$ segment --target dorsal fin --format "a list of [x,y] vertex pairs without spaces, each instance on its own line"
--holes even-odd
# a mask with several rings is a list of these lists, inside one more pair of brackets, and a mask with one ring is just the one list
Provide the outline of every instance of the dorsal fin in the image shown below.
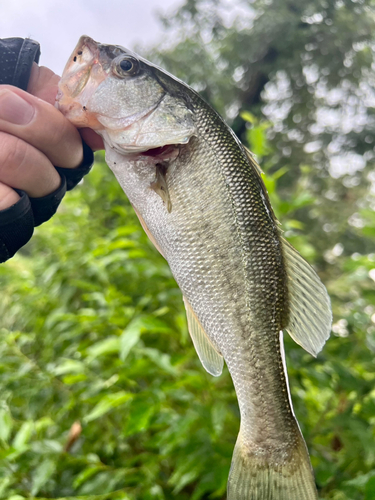
[[257,175],[258,180],[262,194],[263,198],[264,196],[265,203],[269,212],[272,216],[272,218],[278,225],[279,223],[274,212],[270,202],[266,186],[265,185],[262,176],[264,173],[259,165],[256,161],[252,153],[247,147],[242,144],[245,154],[253,170]]
[[215,348],[202,327],[199,321],[187,300],[184,296],[183,298],[186,310],[189,333],[190,333],[193,343],[199,358],[203,366],[207,372],[216,377],[221,375],[224,363],[223,358],[219,352]]
[[244,150],[249,161],[256,171],[261,179],[262,179],[261,175],[264,174],[264,173],[259,165],[256,161],[253,154],[247,147],[243,145]]
[[295,342],[302,346],[305,350],[314,356],[316,356],[323,346],[330,335],[332,320],[332,315],[330,301],[327,290],[314,270],[292,246],[283,238],[281,238],[288,280],[289,319],[286,329]]

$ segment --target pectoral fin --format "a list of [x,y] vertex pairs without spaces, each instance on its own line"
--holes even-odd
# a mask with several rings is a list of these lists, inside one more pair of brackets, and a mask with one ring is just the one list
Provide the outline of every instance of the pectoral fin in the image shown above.
[[292,338],[308,352],[314,356],[320,351],[331,333],[332,315],[330,301],[327,290],[314,270],[290,244],[285,239],[281,238],[288,278],[289,319],[286,329]]
[[187,300],[183,297],[186,310],[189,331],[195,348],[201,362],[206,371],[212,375],[217,377],[217,376],[221,375],[224,363],[223,358],[219,352],[215,348],[202,327],[199,321]]
[[172,211],[172,206],[166,180],[166,167],[162,164],[156,164],[156,176],[155,181],[151,183],[150,187],[161,197],[169,213]]

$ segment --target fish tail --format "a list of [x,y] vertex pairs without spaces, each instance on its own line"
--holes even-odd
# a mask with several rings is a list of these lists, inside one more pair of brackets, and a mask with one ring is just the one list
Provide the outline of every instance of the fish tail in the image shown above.
[[288,457],[283,459],[278,463],[273,459],[269,458],[269,454],[264,450],[251,451],[242,442],[240,433],[234,451],[228,484],[228,493],[227,500],[314,500],[318,499],[313,473],[305,443],[301,435],[298,436],[297,443],[293,450],[288,450]]

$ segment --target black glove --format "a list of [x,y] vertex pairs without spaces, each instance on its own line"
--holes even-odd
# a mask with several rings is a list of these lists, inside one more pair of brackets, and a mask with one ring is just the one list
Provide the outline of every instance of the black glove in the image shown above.
[[[35,227],[50,219],[55,213],[66,191],[76,186],[80,181],[91,169],[94,159],[92,150],[83,142],[83,151],[84,157],[80,166],[74,169],[55,167],[61,177],[60,187],[52,193],[40,198],[29,198],[25,192],[16,190],[21,197],[17,203],[7,209],[0,211],[0,263],[10,258],[24,245],[28,242],[32,235]],[[40,45],[31,39],[9,38],[0,40],[0,84],[10,84],[27,91],[32,65],[34,61],[38,63],[40,55]]]

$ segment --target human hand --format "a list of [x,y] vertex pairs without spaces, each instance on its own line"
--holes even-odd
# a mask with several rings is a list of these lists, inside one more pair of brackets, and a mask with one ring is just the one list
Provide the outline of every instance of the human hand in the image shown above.
[[[38,66],[34,63],[31,73],[27,92],[8,85],[0,85],[0,211],[15,204],[21,198],[13,188],[23,190],[32,198],[40,198],[56,190],[61,182],[61,178],[54,166],[73,169],[81,164],[83,157],[82,139],[79,132],[54,106],[55,99],[59,77],[47,68]],[[104,148],[101,138],[90,129],[82,129],[81,134],[86,143],[94,150]]]

